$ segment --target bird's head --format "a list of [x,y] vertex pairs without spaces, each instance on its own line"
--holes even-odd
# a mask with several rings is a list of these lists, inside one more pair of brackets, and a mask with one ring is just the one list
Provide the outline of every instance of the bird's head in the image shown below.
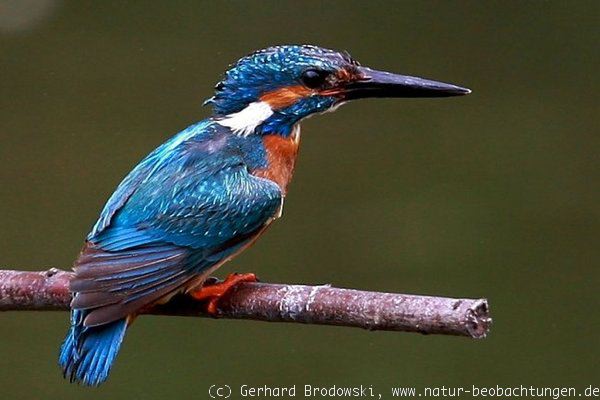
[[228,70],[223,80],[216,85],[216,94],[206,102],[212,104],[216,116],[222,123],[241,135],[278,133],[286,136],[298,121],[312,114],[329,111],[349,100],[374,97],[443,97],[469,94],[470,90],[450,84],[375,70],[362,66],[347,53],[330,50],[308,45],[289,45],[272,47],[255,52],[241,59]]

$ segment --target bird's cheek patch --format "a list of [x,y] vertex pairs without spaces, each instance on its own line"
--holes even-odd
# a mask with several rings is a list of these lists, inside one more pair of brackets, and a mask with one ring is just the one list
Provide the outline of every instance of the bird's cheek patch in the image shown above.
[[266,103],[274,110],[285,108],[292,105],[302,98],[312,95],[313,91],[301,85],[298,85],[285,87],[263,94],[260,98],[260,100]]

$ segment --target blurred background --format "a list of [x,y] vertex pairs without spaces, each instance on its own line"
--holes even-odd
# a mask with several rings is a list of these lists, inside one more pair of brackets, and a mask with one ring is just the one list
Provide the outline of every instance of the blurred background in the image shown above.
[[310,43],[348,51],[364,65],[451,82],[474,89],[465,98],[361,101],[304,122],[301,156],[283,217],[254,247],[218,272],[255,271],[264,281],[334,285],[371,290],[489,298],[495,323],[486,340],[357,330],[345,328],[186,318],[143,317],[131,329],[107,385],[91,391],[64,382],[55,361],[68,324],[67,313],[0,313],[0,386],[5,399],[58,398],[206,398],[209,385],[372,385],[388,399],[391,386],[467,386],[472,385],[599,386],[600,267],[598,91],[600,3],[596,2],[355,1],[251,2],[1,0],[0,11],[0,267],[37,270],[52,266],[69,268],[105,201],[125,174],[147,153],[179,130],[211,113],[202,105],[229,64],[253,50],[275,44]]

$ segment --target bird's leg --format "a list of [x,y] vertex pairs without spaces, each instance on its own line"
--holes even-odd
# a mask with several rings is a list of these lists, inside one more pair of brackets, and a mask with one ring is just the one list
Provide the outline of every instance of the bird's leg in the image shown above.
[[246,273],[242,274],[234,273],[228,274],[225,280],[221,282],[217,281],[217,282],[207,280],[204,285],[200,288],[190,292],[189,294],[195,299],[200,301],[204,301],[208,300],[206,311],[213,316],[218,314],[218,303],[222,296],[226,294],[234,287],[238,284],[244,282],[257,282],[258,280],[254,273]]

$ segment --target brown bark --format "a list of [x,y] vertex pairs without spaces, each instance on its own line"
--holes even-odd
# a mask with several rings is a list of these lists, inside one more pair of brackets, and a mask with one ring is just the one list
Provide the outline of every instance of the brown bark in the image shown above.
[[[363,291],[330,287],[326,285],[314,286],[262,283],[241,283],[219,301],[219,318],[248,319],[273,322],[294,322],[312,324],[358,327],[367,329],[467,336],[473,338],[484,338],[488,332],[491,321],[487,299],[463,299]],[[72,273],[52,268],[47,271],[35,272],[0,270],[0,311],[35,310],[39,311],[68,310],[71,297],[68,286]],[[178,295],[167,304],[150,308],[144,314],[180,316],[207,316],[204,304],[184,295]]]

